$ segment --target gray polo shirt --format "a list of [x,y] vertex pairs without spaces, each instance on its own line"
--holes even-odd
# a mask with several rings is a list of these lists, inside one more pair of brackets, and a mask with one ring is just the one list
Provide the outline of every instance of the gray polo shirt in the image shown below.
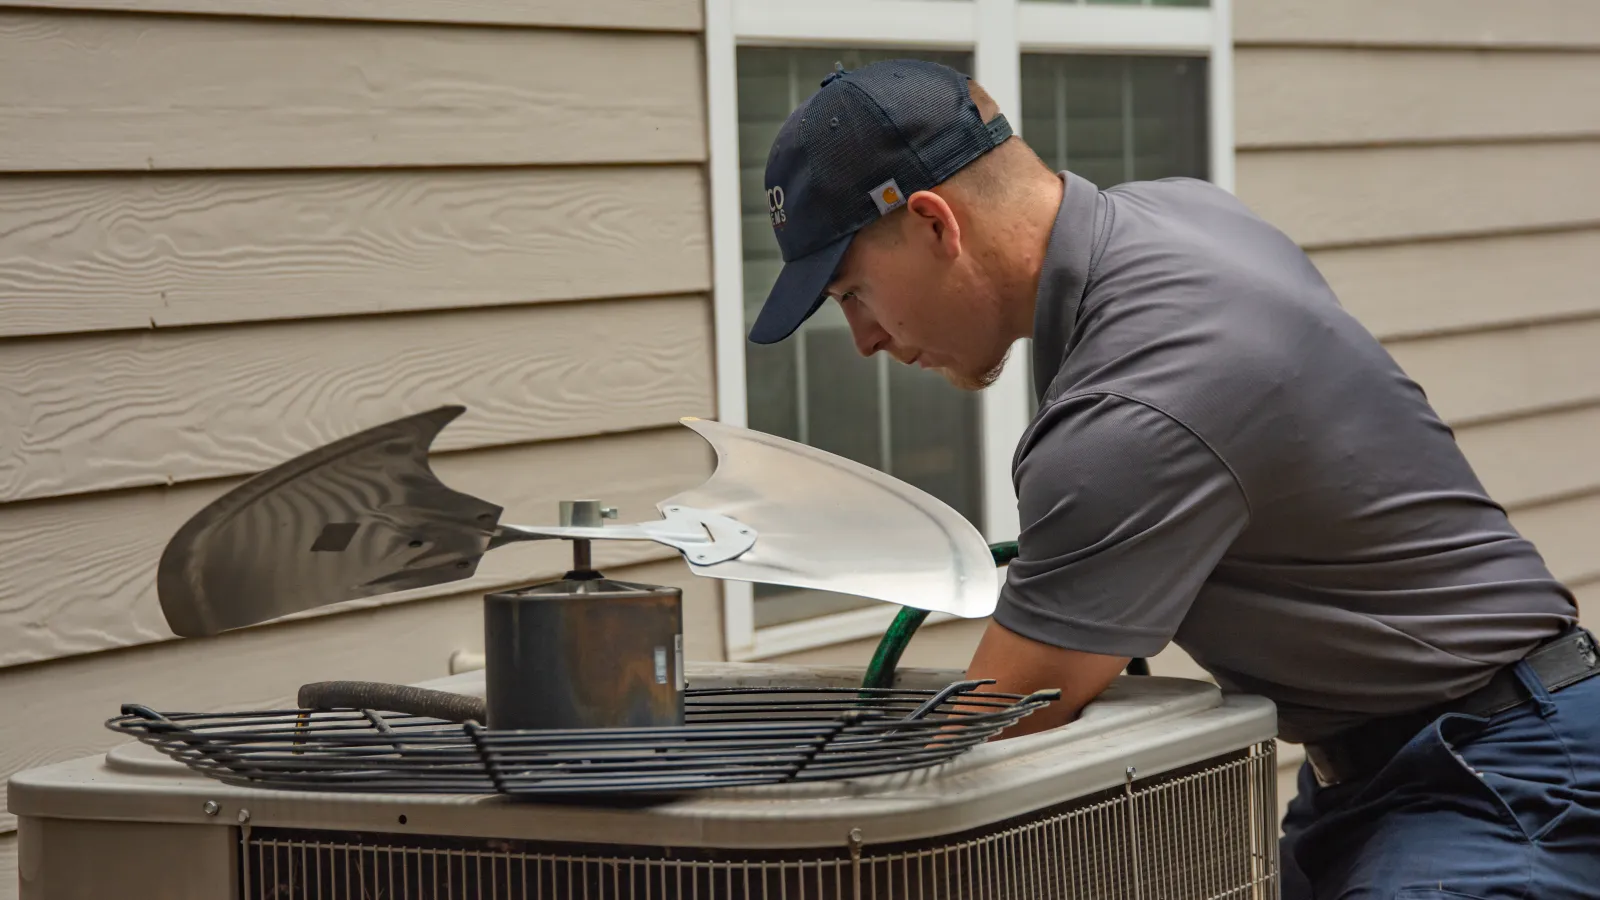
[[1153,656],[1174,640],[1227,689],[1261,694],[1277,702],[1284,740],[1314,741],[1369,717],[1407,711],[1464,694],[1576,619],[1576,603],[1484,489],[1422,391],[1338,301],[1303,251],[1229,194],[1201,180],[1177,179],[1128,184],[1104,191],[1080,177],[1064,173],[1067,186],[1039,286],[1033,352],[1040,411],[1023,436],[1013,464],[1023,530],[995,616],[1000,624],[1027,637],[1064,648],[1114,655]]

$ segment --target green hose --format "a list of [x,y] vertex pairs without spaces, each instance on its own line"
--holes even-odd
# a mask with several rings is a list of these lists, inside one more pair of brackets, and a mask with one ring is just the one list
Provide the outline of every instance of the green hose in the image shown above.
[[[928,616],[928,611],[909,607],[902,607],[881,639],[866,670],[862,685],[863,689],[886,689],[892,687],[900,658],[916,632]],[[1004,566],[1018,557],[1018,545],[1015,540],[988,545],[996,567]],[[1143,659],[1133,659],[1128,667],[1129,674],[1149,675],[1148,662]]]
[[1008,541],[988,545],[996,567],[1007,565],[1018,557],[1018,541]]
[[929,611],[910,607],[902,607],[881,639],[867,668],[862,687],[868,689],[891,688],[900,657],[916,631],[927,617]]

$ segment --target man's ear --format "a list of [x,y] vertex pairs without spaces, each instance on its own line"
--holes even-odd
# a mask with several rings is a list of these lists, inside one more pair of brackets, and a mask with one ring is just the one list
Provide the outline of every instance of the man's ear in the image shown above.
[[931,191],[918,191],[907,197],[907,211],[913,218],[913,229],[924,230],[932,237],[936,253],[943,257],[953,259],[961,254],[961,236],[959,224],[952,208],[945,198]]

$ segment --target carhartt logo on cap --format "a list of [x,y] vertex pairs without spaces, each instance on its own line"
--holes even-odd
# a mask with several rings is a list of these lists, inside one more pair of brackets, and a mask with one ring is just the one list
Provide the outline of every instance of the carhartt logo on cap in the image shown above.
[[882,216],[904,204],[905,200],[895,180],[891,179],[871,190],[870,195]]

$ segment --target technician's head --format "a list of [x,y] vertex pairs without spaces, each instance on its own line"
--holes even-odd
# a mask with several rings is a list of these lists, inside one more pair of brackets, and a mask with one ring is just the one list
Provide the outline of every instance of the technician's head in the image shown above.
[[901,361],[939,370],[958,388],[981,389],[997,376],[1012,342],[1031,333],[1033,294],[1042,242],[1026,232],[1049,227],[1060,198],[1060,180],[1017,138],[986,93],[958,71],[923,61],[894,60],[827,76],[820,90],[791,114],[774,141],[765,170],[769,213],[785,264],[749,336],[762,345],[783,340],[830,297],[839,303],[862,355],[885,351]]

